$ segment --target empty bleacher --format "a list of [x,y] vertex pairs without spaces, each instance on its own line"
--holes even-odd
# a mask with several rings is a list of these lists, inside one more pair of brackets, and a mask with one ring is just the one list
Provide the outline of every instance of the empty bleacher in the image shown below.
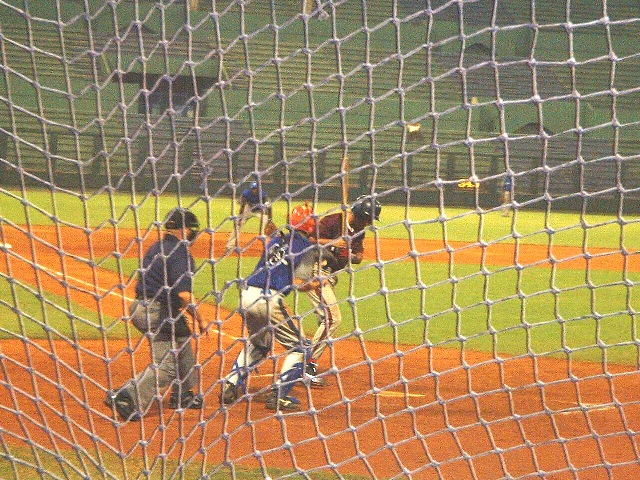
[[[265,180],[280,184],[286,179],[292,190],[307,185],[340,186],[342,157],[349,156],[354,189],[370,184],[374,178],[377,189],[428,188],[439,179],[453,183],[464,178],[497,178],[506,168],[497,104],[502,101],[528,102],[536,92],[545,104],[545,129],[557,118],[550,147],[543,156],[538,139],[511,142],[509,164],[526,177],[527,194],[536,195],[551,170],[550,190],[554,195],[580,187],[592,192],[620,173],[624,181],[639,173],[632,151],[640,141],[631,123],[638,110],[638,55],[624,55],[612,62],[609,58],[552,61],[550,35],[536,44],[536,64],[504,49],[510,40],[499,36],[500,58],[494,63],[485,37],[471,35],[461,58],[455,29],[442,28],[428,39],[425,28],[430,19],[420,2],[400,1],[395,23],[387,6],[372,2],[366,12],[340,4],[336,36],[331,21],[297,18],[296,5],[277,7],[278,29],[260,24],[273,7],[263,2],[246,2],[244,37],[236,25],[220,24],[221,34],[215,33],[212,20],[203,19],[192,33],[178,27],[166,38],[144,25],[122,30],[118,37],[105,30],[1,24],[0,41],[7,61],[4,67],[12,89],[10,98],[0,106],[0,135],[7,164],[16,165],[35,181],[46,183],[81,176],[96,182],[107,180],[110,185],[162,185],[180,182],[191,189],[240,182],[257,169],[265,174]],[[142,114],[140,86],[123,77],[144,72],[169,80],[195,75],[202,107],[198,118],[173,112]],[[578,91],[583,127],[594,127],[616,114],[622,125],[617,147],[624,152],[622,161],[605,154],[600,147],[613,144],[608,131],[582,142],[581,158],[575,157],[574,117],[549,112],[548,106],[565,104],[574,110]],[[464,7],[464,26],[472,33],[492,13],[483,2],[467,2]],[[433,2],[431,13],[440,25],[460,20],[457,5]],[[498,22],[523,22],[531,15],[507,3],[497,16]],[[508,111],[507,132],[512,138],[529,119]],[[419,134],[406,135],[405,125],[414,121],[424,124]],[[489,140],[470,144],[468,137]]]

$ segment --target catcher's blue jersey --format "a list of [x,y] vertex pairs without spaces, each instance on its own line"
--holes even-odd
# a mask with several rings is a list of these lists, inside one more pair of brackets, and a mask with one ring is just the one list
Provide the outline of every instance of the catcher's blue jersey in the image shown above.
[[296,231],[287,234],[275,236],[267,245],[260,260],[247,280],[247,285],[260,288],[264,290],[276,290],[285,295],[291,291],[295,272],[303,268],[310,269],[312,250],[313,243],[304,235]]

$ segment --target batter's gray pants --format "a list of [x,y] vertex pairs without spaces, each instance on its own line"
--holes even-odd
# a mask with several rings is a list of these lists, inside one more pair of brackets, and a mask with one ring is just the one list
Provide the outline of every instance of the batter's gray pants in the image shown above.
[[312,347],[311,360],[317,362],[328,345],[327,341],[333,338],[336,331],[342,322],[342,318],[335,290],[335,284],[330,281],[324,281],[322,286],[314,290],[307,292],[318,317],[318,327],[314,334],[312,341]]

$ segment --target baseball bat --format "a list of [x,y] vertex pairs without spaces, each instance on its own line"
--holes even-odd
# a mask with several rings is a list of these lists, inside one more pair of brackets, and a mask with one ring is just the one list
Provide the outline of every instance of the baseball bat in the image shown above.
[[[343,156],[341,168],[342,178],[342,203],[346,209],[349,204],[349,160],[348,156]],[[347,217],[346,213],[343,217],[343,231],[346,236],[347,228]]]

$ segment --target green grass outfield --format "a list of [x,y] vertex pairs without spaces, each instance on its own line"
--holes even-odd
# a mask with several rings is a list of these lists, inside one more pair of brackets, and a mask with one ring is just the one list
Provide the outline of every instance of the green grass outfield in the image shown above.
[[[150,461],[135,455],[130,455],[123,459],[117,453],[101,452],[99,467],[95,465],[95,458],[76,452],[38,450],[37,456],[31,448],[6,444],[0,454],[0,479],[18,479],[34,477],[45,478],[89,479],[98,478],[116,479],[121,478],[143,478],[153,480],[162,480],[169,478],[220,480],[227,480],[233,476],[246,480],[265,480],[265,475],[262,470],[237,465],[231,466],[215,466],[208,470],[206,464],[201,464],[197,461],[187,462],[164,458],[160,460]],[[270,467],[267,472],[271,478],[280,478],[325,480],[336,479],[335,475],[328,472],[316,472],[301,474],[296,474],[291,471]],[[370,477],[356,475],[342,474],[341,478],[348,480],[365,480]],[[46,475],[35,466],[43,467]]]
[[[420,206],[389,205],[381,198],[383,205],[381,220],[374,225],[380,236],[390,238],[407,238],[409,229],[415,238],[470,242],[513,242],[516,237],[523,243],[548,245],[551,240],[554,245],[582,246],[585,242],[591,247],[603,247],[619,249],[621,245],[628,250],[640,250],[640,218],[611,215],[570,213],[554,211],[550,214],[538,211],[520,210],[515,224],[491,211],[486,212],[457,208],[438,209]],[[56,224],[96,228],[147,228],[154,222],[161,220],[168,211],[178,205],[191,208],[198,216],[204,228],[225,232],[231,231],[232,204],[229,198],[208,198],[189,195],[178,197],[171,194],[153,195],[148,192],[144,195],[104,192],[86,195],[68,191],[50,192],[46,190],[29,189],[24,192],[0,188],[0,222],[17,224],[48,225]],[[282,225],[286,220],[287,202],[275,197],[273,213],[275,222]],[[339,211],[341,207],[335,203],[318,202],[315,210],[320,214]],[[301,198],[291,202],[293,206],[313,199]]]
[[[369,340],[493,351],[506,354],[570,355],[575,359],[601,361],[606,353],[607,361],[628,364],[637,363],[638,351],[635,313],[640,307],[637,290],[640,273],[591,270],[557,269],[553,274],[549,268],[530,267],[520,270],[513,267],[456,264],[452,267],[438,263],[389,262],[384,264],[362,263],[351,276],[341,272],[337,288],[344,320],[338,335],[345,337],[360,335]],[[446,209],[443,213],[433,208],[384,205],[380,222],[375,227],[380,237],[406,238],[409,231],[417,238],[467,242],[512,243],[517,235],[521,243],[565,245],[618,248],[622,245],[629,251],[640,250],[640,219],[600,215],[581,215],[577,213],[519,211],[514,221],[494,212],[485,213],[459,209]],[[138,198],[125,195],[99,195],[84,199],[76,195],[29,190],[24,198],[19,192],[0,189],[0,219],[7,223],[49,225],[56,221],[76,226],[133,228],[137,225],[144,229],[176,205],[176,198],[171,196]],[[95,338],[104,335],[119,337],[126,334],[118,319],[100,318],[94,313],[50,294],[42,300],[29,288],[0,277],[0,314],[10,320],[0,327],[0,336]],[[196,294],[210,301],[214,298],[230,310],[237,306],[238,292],[233,279],[249,274],[255,263],[253,259],[201,259],[195,285]],[[183,197],[183,205],[192,207],[206,228],[225,231],[229,229],[230,202],[228,198],[206,200],[196,197]],[[309,332],[314,328],[315,318],[304,295],[290,297]],[[277,200],[274,207],[274,219],[281,224],[286,216],[286,203]],[[138,266],[136,259],[125,259],[120,263],[125,275],[132,275]],[[322,213],[336,208],[335,204],[318,204],[317,211]],[[104,267],[118,269],[116,261],[105,261]]]

